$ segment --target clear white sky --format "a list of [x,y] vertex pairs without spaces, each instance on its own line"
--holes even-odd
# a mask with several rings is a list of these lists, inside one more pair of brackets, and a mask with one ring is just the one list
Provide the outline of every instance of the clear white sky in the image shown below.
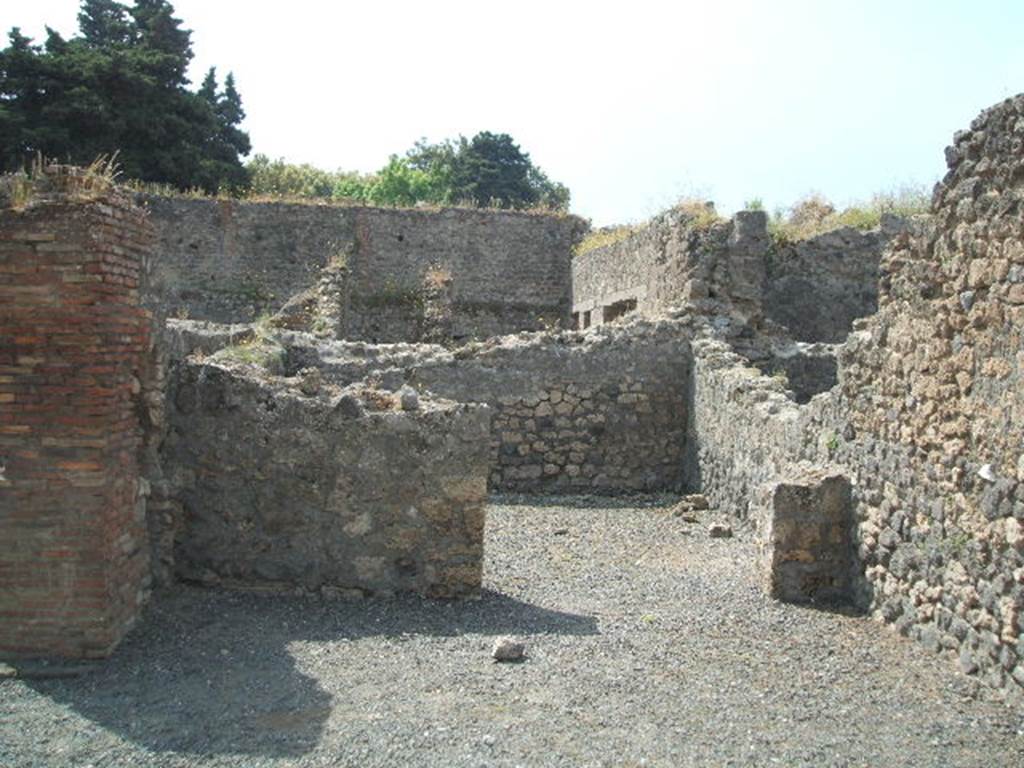
[[[901,184],[934,182],[944,173],[943,147],[985,107],[1024,90],[1024,2],[1017,0],[700,0],[605,2],[446,0],[338,2],[307,0],[172,0],[178,15],[193,32],[195,82],[210,65],[235,72],[255,152],[328,167],[371,172],[424,136],[432,141],[483,130],[510,133],[550,176],[570,186],[574,211],[601,224],[642,219],[693,193],[716,201],[720,211],[730,212],[756,196],[769,208],[786,206],[813,190],[843,204]],[[24,33],[41,38],[46,23],[68,36],[76,32],[77,0],[1,0],[0,30],[20,25]]]

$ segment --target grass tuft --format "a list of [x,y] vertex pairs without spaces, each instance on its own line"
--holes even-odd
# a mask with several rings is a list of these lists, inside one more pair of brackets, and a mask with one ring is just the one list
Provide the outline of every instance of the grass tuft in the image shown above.
[[806,239],[845,227],[866,230],[879,226],[882,216],[887,213],[903,217],[908,217],[927,213],[930,207],[930,194],[924,186],[904,186],[885,192],[877,193],[868,200],[848,207],[839,212],[826,198],[819,194],[811,194],[799,201],[787,210],[776,210],[769,220],[769,231],[776,240],[782,242]]
[[626,240],[641,229],[641,226],[627,225],[616,225],[597,229],[588,233],[576,247],[574,252],[576,256]]
[[0,207],[8,207],[15,210],[23,210],[36,202],[60,196],[65,199],[80,201],[92,200],[112,194],[115,189],[120,171],[116,153],[110,156],[100,155],[88,167],[82,168],[60,164],[45,157],[38,152],[33,161],[19,172],[0,176]]

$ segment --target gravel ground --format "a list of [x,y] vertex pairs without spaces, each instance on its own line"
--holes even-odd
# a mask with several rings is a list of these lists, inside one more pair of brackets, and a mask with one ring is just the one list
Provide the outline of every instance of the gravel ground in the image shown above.
[[[932,655],[869,619],[773,603],[760,594],[752,573],[750,535],[710,540],[705,525],[690,525],[667,513],[670,500],[505,499],[493,502],[488,521],[485,591],[481,601],[441,602],[408,598],[330,603],[312,598],[262,596],[183,587],[155,598],[143,621],[109,661],[74,676],[0,680],[0,766],[506,766],[569,765],[736,766],[1024,766],[1024,712],[1010,708],[957,672],[952,657]],[[526,639],[528,659],[519,664],[494,664],[489,652],[496,637],[511,634]]]

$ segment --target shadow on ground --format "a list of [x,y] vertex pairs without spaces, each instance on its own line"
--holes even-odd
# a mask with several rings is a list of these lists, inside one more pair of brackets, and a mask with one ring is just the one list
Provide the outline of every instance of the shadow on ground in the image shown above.
[[[488,590],[475,601],[433,601],[405,595],[389,600],[325,601],[315,598],[258,595],[182,586],[155,596],[143,620],[109,660],[87,667],[75,664],[72,677],[61,677],[60,668],[23,665],[19,671],[34,690],[68,707],[89,720],[150,751],[201,755],[235,754],[293,758],[315,749],[332,709],[332,696],[313,678],[298,669],[288,646],[294,642],[331,643],[377,637],[527,634],[598,635],[595,618],[545,609]],[[333,653],[329,663],[344,676],[345,654]]]

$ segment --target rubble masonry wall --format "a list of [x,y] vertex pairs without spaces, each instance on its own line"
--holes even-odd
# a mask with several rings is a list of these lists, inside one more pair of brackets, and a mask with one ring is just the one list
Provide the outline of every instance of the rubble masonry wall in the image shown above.
[[397,398],[372,390],[342,392],[333,387],[310,387],[308,382],[253,373],[252,369],[190,359],[176,364],[170,392],[170,431],[162,453],[184,516],[176,536],[175,563],[179,577],[200,582],[269,589],[299,589],[331,595],[389,594],[409,590],[433,597],[475,595],[481,584],[490,415],[486,407],[419,398],[414,409],[403,409]]

